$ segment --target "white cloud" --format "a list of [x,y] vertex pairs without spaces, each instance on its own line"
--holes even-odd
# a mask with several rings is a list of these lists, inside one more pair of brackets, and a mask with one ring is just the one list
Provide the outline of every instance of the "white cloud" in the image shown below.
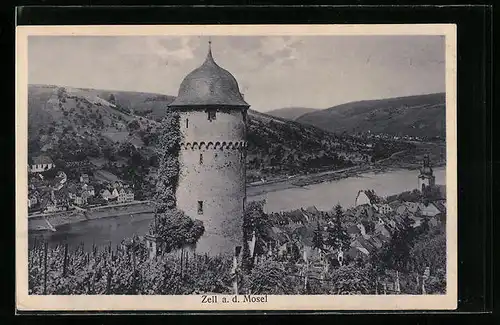
[[150,52],[161,58],[165,60],[180,61],[184,61],[192,59],[195,57],[191,43],[189,38],[185,37],[176,38],[176,40],[180,41],[180,46],[176,47],[178,48],[171,49],[169,45],[169,39],[164,39],[156,38],[150,37],[152,38],[148,38],[148,48]]

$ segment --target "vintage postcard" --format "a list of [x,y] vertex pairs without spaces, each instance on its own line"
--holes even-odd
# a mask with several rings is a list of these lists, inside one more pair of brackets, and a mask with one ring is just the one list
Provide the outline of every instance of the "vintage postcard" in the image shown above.
[[451,310],[457,307],[456,25],[407,25],[87,26],[21,26],[17,28],[16,55],[16,304],[19,311],[205,310]]

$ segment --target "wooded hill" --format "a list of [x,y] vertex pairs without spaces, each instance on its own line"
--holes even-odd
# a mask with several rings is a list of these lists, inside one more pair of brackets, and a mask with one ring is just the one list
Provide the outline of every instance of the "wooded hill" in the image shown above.
[[383,133],[398,136],[415,136],[425,138],[439,137],[444,140],[446,131],[445,125],[446,119],[445,112],[446,102],[444,93],[431,94],[375,100],[357,101],[306,113],[296,119],[297,122],[312,125],[327,131],[339,133],[345,132],[350,133]]

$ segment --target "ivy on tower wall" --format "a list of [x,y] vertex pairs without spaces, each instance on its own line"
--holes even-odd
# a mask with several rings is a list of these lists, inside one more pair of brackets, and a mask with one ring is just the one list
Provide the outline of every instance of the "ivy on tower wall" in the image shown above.
[[171,111],[166,115],[162,121],[162,132],[160,138],[158,151],[159,157],[158,180],[157,178],[155,199],[157,206],[157,213],[163,213],[176,207],[176,195],[175,195],[178,184],[179,172],[179,163],[178,158],[180,147],[180,138],[179,113],[175,111]]

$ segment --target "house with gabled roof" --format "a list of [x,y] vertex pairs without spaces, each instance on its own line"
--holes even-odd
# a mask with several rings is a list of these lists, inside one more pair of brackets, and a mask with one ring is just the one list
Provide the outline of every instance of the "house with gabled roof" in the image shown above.
[[130,202],[134,200],[134,194],[132,190],[131,189],[127,189],[121,188],[118,193],[117,201],[120,203]]
[[360,230],[357,226],[358,225],[352,225],[348,227],[346,231],[351,238],[351,239],[355,239],[357,236],[361,235],[361,231]]
[[377,249],[380,249],[383,245],[383,243],[379,238],[375,236],[371,236],[367,241],[371,244]]
[[350,247],[345,254],[345,255],[349,257],[353,260],[362,259],[367,258],[365,257],[369,255],[369,252],[365,249],[361,249],[357,247]]
[[38,197],[39,195],[37,191],[30,191],[30,192],[28,196],[28,208],[32,208],[38,204]]
[[42,207],[46,212],[55,212],[64,211],[68,210],[69,203],[68,194],[64,191],[58,190],[60,191],[55,191],[45,192],[43,196]]
[[391,234],[390,232],[384,224],[377,224],[375,227],[374,234],[379,234],[387,238],[391,238]]
[[89,175],[85,173],[84,173],[82,174],[81,174],[80,178],[80,182],[86,184],[88,184],[90,180]]
[[432,217],[433,217],[443,212],[436,206],[436,203],[430,203],[426,205],[424,205],[421,209],[421,213],[423,216]]
[[370,255],[371,254],[378,250],[377,249],[373,244],[369,242],[369,240],[362,237],[358,237],[351,245],[354,245],[354,247],[361,247],[365,249],[366,249]]
[[31,172],[35,173],[42,172],[49,170],[55,167],[54,163],[50,157],[46,155],[39,155],[41,156],[34,157],[31,162]]
[[112,198],[112,196],[111,192],[107,189],[103,189],[100,194],[103,199],[107,201]]
[[90,185],[87,188],[87,192],[90,197],[96,196],[95,195],[95,190],[94,186]]
[[385,203],[378,203],[373,205],[374,209],[379,213],[383,214],[387,214],[393,211],[392,207],[389,204]]
[[398,200],[393,200],[395,201],[392,201],[388,203],[392,210],[392,211],[396,211],[398,207],[402,204],[402,202]]
[[423,204],[419,202],[413,202],[408,201],[404,202],[404,204],[406,207],[407,211],[414,214],[422,211]]

